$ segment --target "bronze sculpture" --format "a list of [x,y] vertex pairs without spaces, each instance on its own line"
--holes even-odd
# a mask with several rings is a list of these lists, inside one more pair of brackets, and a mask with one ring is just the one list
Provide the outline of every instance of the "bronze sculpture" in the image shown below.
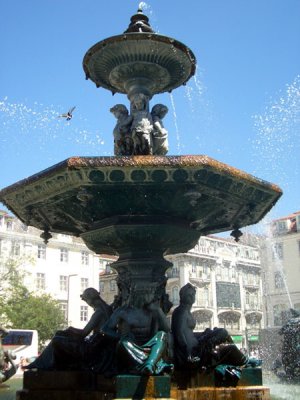
[[[149,102],[155,94],[169,92],[187,82],[195,74],[196,58],[188,47],[172,38],[154,33],[142,11],[132,17],[130,26],[124,33],[98,42],[87,51],[83,61],[83,66],[87,79],[112,92],[126,94],[130,104],[130,113],[125,105],[116,105],[110,110],[118,120],[114,130],[114,157],[72,157],[37,174],[2,190],[0,200],[25,223],[43,230],[42,237],[47,241],[53,232],[79,236],[92,251],[119,256],[111,266],[118,274],[119,293],[111,307],[113,311],[109,318],[104,317],[95,348],[80,335],[80,353],[74,354],[74,328],[60,333],[54,337],[49,352],[60,348],[52,368],[83,369],[115,376],[121,372],[148,376],[172,372],[173,366],[172,342],[175,342],[175,368],[216,368],[225,365],[226,374],[228,363],[237,370],[245,361],[224,329],[207,330],[196,336],[190,311],[194,296],[186,301],[184,292],[191,294],[190,288],[183,288],[182,303],[174,313],[171,333],[165,317],[171,306],[165,289],[166,271],[173,265],[163,257],[167,255],[186,252],[196,245],[200,236],[232,230],[236,241],[240,233],[239,228],[259,222],[282,195],[280,188],[205,156],[166,156],[168,149],[168,132],[161,123],[168,109],[159,103],[149,111]],[[72,363],[63,355],[67,348],[71,349]],[[188,334],[187,342],[181,341],[180,334]],[[37,363],[30,366],[39,368]]]
[[[51,341],[38,358],[25,367],[28,369],[57,370],[84,369],[89,366],[91,367],[94,361],[100,371],[100,365],[99,356],[95,361],[95,351],[97,351],[100,343],[104,347],[103,335],[101,335],[101,328],[111,315],[112,311],[111,307],[105,303],[96,289],[92,288],[87,288],[80,297],[94,309],[94,313],[86,325],[83,329],[69,327],[65,330],[61,331],[57,331]],[[102,362],[105,367],[111,362],[108,360],[110,352],[107,351],[105,362],[102,356]]]
[[[213,329],[207,328],[204,332],[198,333],[193,332],[196,323],[191,311],[192,306],[195,301],[196,288],[189,283],[180,289],[180,304],[174,311],[172,317],[172,323],[171,327],[174,341],[175,366],[180,370],[188,368],[196,368],[200,370],[203,368],[209,368],[213,369],[220,365],[224,365],[232,367],[241,367],[247,364],[247,357],[236,347],[226,329],[222,328],[215,328]],[[226,372],[226,366],[224,372]]]

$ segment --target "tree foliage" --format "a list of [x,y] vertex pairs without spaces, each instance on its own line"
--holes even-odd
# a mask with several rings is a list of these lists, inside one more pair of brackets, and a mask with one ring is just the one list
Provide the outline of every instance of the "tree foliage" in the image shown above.
[[26,272],[22,268],[22,260],[19,258],[10,258],[4,261],[0,261],[0,311],[1,323],[8,328],[35,329],[39,334],[39,343],[41,347],[51,338],[56,330],[62,328],[65,322],[64,317],[60,309],[58,302],[49,295],[44,293],[35,293],[29,290],[25,285],[24,280],[26,276]]

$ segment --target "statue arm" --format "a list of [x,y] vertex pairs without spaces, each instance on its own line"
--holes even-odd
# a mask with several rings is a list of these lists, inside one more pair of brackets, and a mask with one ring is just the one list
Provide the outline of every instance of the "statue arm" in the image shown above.
[[167,319],[166,316],[160,306],[158,302],[159,301],[157,301],[148,305],[148,309],[152,311],[154,320],[155,320],[156,330],[163,331],[167,333],[170,332],[170,327]]
[[90,334],[94,329],[98,327],[101,322],[101,321],[103,318],[102,312],[96,311],[92,316],[86,325],[83,329],[71,327],[70,327],[66,330],[73,334],[83,337],[83,338]]
[[118,339],[122,336],[117,332],[118,321],[119,323],[120,317],[120,311],[118,310],[116,310],[110,317],[108,320],[101,329],[101,333],[105,335],[114,339]]

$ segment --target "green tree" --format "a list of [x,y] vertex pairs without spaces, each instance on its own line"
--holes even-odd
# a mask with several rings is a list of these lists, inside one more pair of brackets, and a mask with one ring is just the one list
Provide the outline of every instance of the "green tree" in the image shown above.
[[16,300],[12,298],[8,300],[6,310],[6,315],[12,326],[13,327],[25,329],[36,329],[39,334],[39,343],[42,348],[45,344],[45,342],[51,338],[56,330],[64,327],[64,317],[60,309],[57,301],[47,294],[35,295],[31,293],[27,292],[23,298]]
[[39,334],[39,343],[40,347],[44,346],[46,341],[50,340],[56,330],[63,328],[65,324],[64,316],[57,301],[47,294],[38,294],[30,291],[25,285],[24,280],[26,273],[22,268],[23,259],[18,258],[10,258],[0,262],[0,310],[2,324],[9,328],[36,329]]

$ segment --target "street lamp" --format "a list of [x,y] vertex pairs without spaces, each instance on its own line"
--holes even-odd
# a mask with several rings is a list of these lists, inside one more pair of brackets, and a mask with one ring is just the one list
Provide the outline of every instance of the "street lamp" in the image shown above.
[[78,274],[70,274],[69,276],[68,274],[67,287],[67,314],[66,318],[67,322],[67,326],[69,326],[69,312],[70,296],[70,278],[73,277],[78,276]]

